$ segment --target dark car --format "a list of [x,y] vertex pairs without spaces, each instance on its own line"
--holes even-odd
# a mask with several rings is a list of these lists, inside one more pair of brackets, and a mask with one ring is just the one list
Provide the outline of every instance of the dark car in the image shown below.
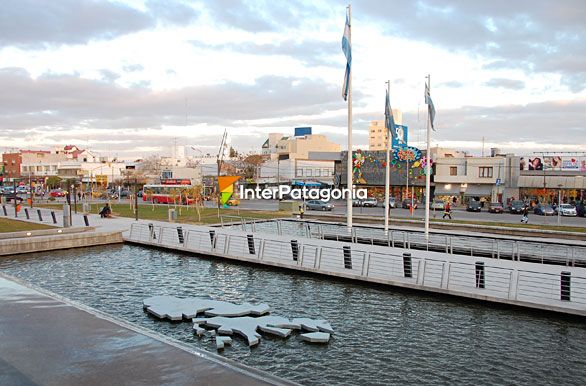
[[489,205],[489,209],[487,210],[491,213],[503,213],[504,209],[502,203],[498,202],[491,202]]
[[305,203],[307,210],[313,210],[332,211],[334,207],[334,205],[332,204],[324,201],[318,200],[310,200]]
[[509,212],[512,213],[518,214],[522,214],[527,205],[523,201],[519,200],[516,200],[512,201],[509,207]]
[[[412,200],[410,199],[406,199],[402,201],[402,208],[406,209],[410,209],[411,208]],[[417,209],[418,206],[416,201],[414,199],[413,201],[413,209]]]
[[549,215],[553,216],[555,213],[555,211],[551,205],[543,204],[539,204],[535,207],[534,212],[534,214],[547,216]]
[[7,193],[9,194],[4,194],[4,196],[6,200],[6,202],[11,202],[12,200],[16,200],[17,203],[19,203],[23,201],[23,198],[14,193]]
[[466,210],[470,212],[481,212],[481,204],[479,201],[471,200],[468,204]]

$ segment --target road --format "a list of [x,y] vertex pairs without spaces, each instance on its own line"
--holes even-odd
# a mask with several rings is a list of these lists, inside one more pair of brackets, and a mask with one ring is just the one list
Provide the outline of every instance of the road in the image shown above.
[[[480,212],[468,212],[462,207],[452,207],[452,219],[457,220],[463,220],[489,222],[512,223],[518,223],[521,219],[521,214],[511,214],[507,213],[497,214],[488,213],[486,209]],[[241,204],[231,209],[243,209],[265,211],[277,211],[279,200],[241,200]],[[408,209],[391,209],[391,217],[407,219],[411,218],[416,219],[423,219],[424,215],[424,208],[418,208],[411,215]],[[353,207],[353,214],[358,215],[373,216],[384,217],[384,212],[382,207]],[[529,213],[529,224],[557,225],[557,216],[542,216]],[[561,216],[561,225],[567,226],[586,227],[586,217],[565,217]],[[331,213],[342,215],[346,213],[346,201],[333,201],[335,207]],[[431,218],[441,218],[444,211],[431,211]],[[204,203],[206,207],[216,207],[214,202],[209,201]],[[61,198],[52,203],[64,203],[65,199]],[[105,202],[107,200],[92,200],[92,203]],[[146,205],[153,205],[150,203],[145,203],[139,200],[139,204]],[[120,203],[128,203],[128,199],[121,199]],[[316,211],[309,211],[306,213],[319,213]],[[110,200],[114,203],[120,202],[117,200]],[[78,202],[80,209],[82,205]],[[49,202],[45,200],[42,202]]]
[[[490,213],[485,209],[480,212],[467,212],[465,208],[457,207],[452,210],[452,219],[457,220],[484,221],[489,222],[512,223],[520,222],[521,218],[521,214],[512,214],[508,213],[496,214]],[[236,208],[254,210],[264,210],[273,211],[278,210],[278,200],[242,200],[240,205]],[[404,218],[423,219],[425,213],[424,208],[419,208],[414,211],[413,215],[406,209],[391,209],[391,217]],[[358,215],[370,215],[384,217],[384,211],[382,207],[353,207],[353,214]],[[529,214],[529,224],[557,225],[557,216],[544,216]],[[586,227],[586,218],[580,217],[565,217],[561,216],[561,225],[568,226]],[[333,214],[346,214],[346,201],[333,201],[334,206]],[[430,212],[431,218],[441,218],[444,211]],[[213,202],[207,202],[206,206],[213,206]],[[311,213],[315,211],[309,211],[306,213]]]

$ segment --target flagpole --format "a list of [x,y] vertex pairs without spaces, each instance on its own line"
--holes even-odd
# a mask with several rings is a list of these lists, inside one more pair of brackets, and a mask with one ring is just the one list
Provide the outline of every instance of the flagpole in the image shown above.
[[[425,236],[426,240],[429,240],[429,223],[430,207],[429,209],[430,201],[430,180],[431,168],[430,166],[431,162],[430,151],[431,133],[430,126],[429,105],[428,110],[426,125],[427,132],[426,155],[426,191],[425,198],[426,202],[425,209]],[[430,88],[430,76],[428,73],[427,80],[427,87]]]
[[[386,156],[385,179],[385,201],[384,208],[385,212],[384,229],[384,234],[388,236],[389,220],[389,215],[390,209],[389,205],[390,193],[390,150],[392,138],[392,134],[390,130],[394,129],[386,127],[386,123],[391,119],[387,115],[392,113],[392,109],[389,113],[385,107],[385,129],[387,132]],[[390,98],[390,80],[386,82],[387,84],[387,98]]]
[[[352,72],[351,67],[348,76],[348,100],[347,98],[348,106],[348,148],[347,171],[347,185],[349,192],[347,196],[347,231],[351,234],[352,226],[352,193],[351,195],[353,184],[353,169],[352,146]],[[351,5],[348,5],[349,35],[348,39],[351,48]]]

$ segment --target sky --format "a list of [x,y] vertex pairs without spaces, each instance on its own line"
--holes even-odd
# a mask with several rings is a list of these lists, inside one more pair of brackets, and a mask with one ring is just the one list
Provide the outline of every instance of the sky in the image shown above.
[[[102,155],[133,159],[154,155],[170,155],[173,144],[185,146],[189,155],[216,154],[224,129],[229,131],[233,147],[242,152],[259,151],[269,132],[293,133],[294,127],[307,126],[347,148],[347,105],[342,96],[345,61],[341,46],[347,3],[339,1],[133,0],[3,0],[0,15],[0,150],[41,149],[72,143]],[[496,0],[486,1],[444,0],[398,1],[363,0],[352,2],[353,149],[368,149],[368,122],[383,118],[386,81],[390,81],[391,106],[403,112],[403,123],[409,127],[409,143],[425,148],[426,107],[424,103],[425,77],[429,74],[436,115],[432,146],[450,147],[476,154],[494,147],[520,155],[539,151],[586,152],[586,6],[582,0]]]

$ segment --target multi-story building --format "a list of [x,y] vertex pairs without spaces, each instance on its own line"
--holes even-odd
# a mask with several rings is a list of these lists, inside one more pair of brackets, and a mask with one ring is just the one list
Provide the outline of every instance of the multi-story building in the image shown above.
[[[385,128],[384,120],[374,120],[370,122],[369,131],[369,151],[375,151],[386,150],[386,146],[388,139],[388,134]],[[393,109],[392,112],[395,123],[402,126],[402,112],[398,109]]]

